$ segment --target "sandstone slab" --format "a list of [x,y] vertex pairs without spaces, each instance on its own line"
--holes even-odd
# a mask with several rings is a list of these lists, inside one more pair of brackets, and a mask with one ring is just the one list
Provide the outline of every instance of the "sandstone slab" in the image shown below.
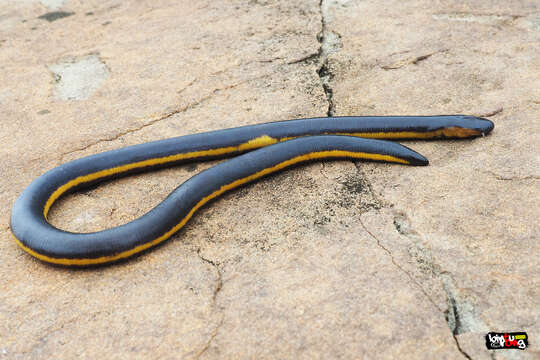
[[[540,302],[537,223],[538,207],[540,88],[540,9],[532,2],[512,0],[496,5],[488,1],[465,2],[325,0],[281,1],[100,1],[0,1],[0,110],[2,114],[0,200],[0,358],[168,358],[172,359],[383,358],[538,358]],[[204,209],[165,245],[134,259],[109,267],[74,271],[45,265],[18,249],[9,232],[9,211],[17,196],[34,177],[66,161],[124,146],[191,133],[285,119],[327,115],[437,114],[466,113],[489,116],[497,125],[492,136],[471,141],[407,143],[430,158],[430,167],[418,168],[342,161],[304,166],[228,194]],[[72,231],[94,231],[123,224],[147,212],[184,180],[214,163],[208,162],[129,177],[68,196],[52,208],[49,218],[54,225]],[[528,331],[531,347],[525,351],[488,353],[482,339],[487,331]],[[81,61],[90,61],[90,72],[73,71],[82,77],[62,77],[80,96],[59,96],[58,73]]]

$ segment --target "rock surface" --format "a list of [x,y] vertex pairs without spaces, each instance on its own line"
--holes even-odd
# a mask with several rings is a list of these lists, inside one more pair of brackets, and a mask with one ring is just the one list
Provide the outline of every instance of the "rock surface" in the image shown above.
[[[0,217],[0,359],[47,358],[178,358],[193,359],[280,358],[527,359],[540,357],[540,270],[537,228],[539,212],[540,6],[533,1],[436,1],[314,0],[292,1],[259,0],[195,1],[9,1],[0,1],[0,78],[1,140]],[[18,249],[9,230],[9,211],[15,199],[33,178],[65,161],[119,147],[183,134],[291,118],[331,115],[435,114],[464,113],[487,116],[497,124],[491,136],[468,141],[406,143],[429,158],[431,166],[419,168],[345,161],[303,166],[231,193],[204,209],[166,244],[142,256],[114,266],[76,271],[45,265]],[[56,226],[73,231],[91,231],[116,226],[144,214],[189,176],[213,164],[205,163],[138,175],[66,197],[51,210],[50,219]],[[526,331],[531,339],[528,350],[486,351],[483,336],[489,331]],[[94,70],[60,84],[55,73],[81,61]],[[61,85],[82,92],[85,96],[59,96]]]

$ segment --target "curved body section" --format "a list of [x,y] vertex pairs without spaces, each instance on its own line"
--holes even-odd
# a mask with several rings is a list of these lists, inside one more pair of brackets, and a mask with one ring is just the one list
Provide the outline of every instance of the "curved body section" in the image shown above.
[[[397,143],[363,138],[367,134],[377,138],[416,138],[467,137],[482,135],[492,130],[493,124],[488,120],[462,116],[440,116],[436,117],[348,117],[303,119],[255,125],[178,137],[124,148],[90,156],[61,165],[44,174],[29,185],[16,201],[11,214],[11,229],[19,245],[30,254],[44,261],[63,265],[82,266],[113,262],[141,252],[164,241],[181,228],[201,206],[225,192],[270,174],[307,161],[339,158],[362,159],[416,165],[427,165],[427,160],[419,154]],[[67,192],[110,178],[173,164],[235,155],[261,148],[219,164],[193,177],[174,190],[163,202],[141,217],[127,224],[95,233],[71,233],[56,228],[47,222],[47,214],[54,201]],[[353,136],[334,136],[329,134],[348,135]]]

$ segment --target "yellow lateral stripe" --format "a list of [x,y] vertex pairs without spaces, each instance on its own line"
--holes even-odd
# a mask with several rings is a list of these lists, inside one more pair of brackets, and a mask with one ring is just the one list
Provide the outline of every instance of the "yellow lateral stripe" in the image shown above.
[[207,150],[184,153],[177,154],[159,158],[154,158],[128,164],[104,170],[78,177],[61,186],[53,192],[47,201],[44,207],[43,212],[45,219],[54,202],[63,194],[70,189],[78,185],[105,177],[121,173],[138,168],[158,165],[170,162],[201,157],[222,155],[238,151],[243,151],[255,149],[277,143],[279,141],[267,135],[263,135],[236,146],[225,147]]
[[477,130],[457,127],[441,128],[435,131],[425,132],[402,131],[398,132],[377,132],[355,133],[328,133],[326,134],[343,135],[367,138],[384,139],[430,139],[444,136],[449,138],[453,137],[462,138],[481,135],[481,132]]
[[409,162],[403,159],[388,155],[333,150],[329,151],[314,152],[295,157],[246,177],[236,180],[230,184],[224,185],[219,189],[199,201],[179,223],[161,236],[153,240],[135,247],[129,250],[113,255],[96,258],[80,258],[76,259],[60,258],[54,258],[39,253],[26,246],[16,239],[17,244],[25,251],[37,258],[46,262],[64,265],[77,265],[81,266],[107,263],[126,258],[143,251],[162,242],[167,239],[183,227],[198,209],[209,201],[230,190],[264,176],[298,163],[316,159],[331,158],[353,158],[409,164]]
[[[450,138],[455,137],[462,138],[481,135],[481,132],[477,130],[455,127],[449,127],[427,132],[402,131],[392,132],[357,132],[353,133],[339,132],[325,132],[324,135],[337,135],[379,139],[430,139],[444,136]],[[285,137],[278,140],[285,141],[297,138],[298,137]]]

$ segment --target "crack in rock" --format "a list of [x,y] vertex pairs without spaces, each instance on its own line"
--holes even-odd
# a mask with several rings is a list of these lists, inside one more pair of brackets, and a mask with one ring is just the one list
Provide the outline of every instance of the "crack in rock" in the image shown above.
[[364,230],[376,241],[378,247],[387,253],[390,258],[392,263],[411,280],[411,281],[425,296],[428,300],[437,310],[442,311],[435,302],[429,295],[423,287],[418,283],[414,277],[399,264],[389,249],[385,247],[375,235],[366,227],[360,218],[359,221]]
[[198,257],[203,261],[209,264],[214,268],[216,269],[217,277],[216,283],[214,287],[213,295],[212,300],[213,308],[215,308],[216,300],[218,294],[221,290],[223,286],[223,282],[222,273],[218,263],[215,262],[202,256],[200,248],[197,251],[197,253]]
[[448,307],[445,313],[445,317],[448,324],[454,335],[470,332],[485,332],[489,331],[487,325],[477,316],[473,304],[461,295],[455,284],[455,280],[451,277],[449,273],[444,272],[440,276],[442,282],[443,288],[447,295]]
[[199,359],[210,347],[220,328],[223,324],[223,318],[222,318],[210,335],[209,339],[205,345],[202,349],[198,351],[194,358]]
[[[449,300],[448,301],[451,307],[444,312],[446,320],[451,330],[454,341],[459,352],[467,359],[471,360],[472,358],[462,349],[457,337],[458,331],[464,330],[464,323],[467,326],[475,321],[471,322],[472,317],[469,315],[473,312],[467,305],[463,306],[463,302],[457,300],[457,298],[451,290],[455,289],[455,287],[448,287],[447,295]],[[379,239],[371,232],[367,228],[360,218],[360,224],[364,229],[376,242],[378,246],[389,255],[393,264],[409,278],[433,305],[437,309],[442,312],[442,310],[429,295],[423,287],[416,281],[412,275],[408,272],[397,262],[389,249],[382,245]],[[400,227],[396,226],[396,230],[402,234],[407,232],[404,227]],[[452,310],[453,318],[449,315]],[[445,274],[450,279],[449,274]]]
[[320,55],[320,51],[317,51],[319,52],[309,54],[301,58],[287,62],[288,65],[300,63],[315,61],[317,61]]
[[433,256],[429,250],[423,246],[420,235],[412,227],[405,214],[396,212],[394,219],[394,225],[397,232],[413,241],[414,245],[409,248],[409,254],[417,263],[422,271],[430,273],[433,277],[439,281],[446,296],[447,306],[446,310],[442,311],[449,328],[452,332],[453,337],[457,348],[466,359],[472,359],[460,345],[457,335],[470,332],[477,332],[484,333],[489,330],[487,326],[476,313],[473,303],[462,295],[457,287],[454,279],[451,274],[441,269],[441,266],[435,263]]
[[[317,37],[320,47],[316,58],[318,58],[319,66],[317,73],[320,79],[328,104],[327,116],[333,116],[335,112],[335,106],[333,100],[333,90],[331,86],[331,81],[334,75],[331,70],[328,57],[331,54],[339,51],[341,47],[341,35],[328,29],[329,17],[330,0],[321,0],[319,5],[321,16],[321,30]],[[315,58],[315,56],[307,56],[309,57]]]
[[479,114],[475,114],[475,116],[480,117],[490,117],[498,114],[503,112],[503,107],[500,107],[492,111],[485,113]]
[[523,15],[519,15],[511,14],[513,15],[501,14],[477,14],[471,13],[464,12],[460,13],[447,13],[435,14],[431,16],[437,20],[459,21],[462,22],[474,22],[484,24],[491,24],[489,25],[511,22],[519,18],[524,17]]
[[74,149],[60,155],[60,161],[62,162],[65,157],[73,153],[86,150],[91,147],[104,142],[109,142],[114,141],[126,135],[139,131],[156,123],[169,118],[175,115],[186,111],[193,107],[198,105],[209,99],[213,95],[209,95],[194,103],[186,106],[182,108],[172,110],[168,112],[153,116],[148,121],[141,125],[137,127],[126,130],[118,133],[110,137],[102,138],[88,144],[80,148]]
[[471,356],[466,352],[463,350],[455,334],[452,334],[454,341],[459,352],[467,359],[472,360]]
[[[212,312],[215,312],[217,308],[217,297],[219,293],[222,289],[224,283],[221,269],[218,262],[205,258],[201,253],[200,247],[197,251],[198,257],[204,262],[216,269],[217,278],[215,282],[212,298]],[[217,335],[220,329],[224,322],[224,316],[222,315],[218,323],[213,330],[210,335],[208,340],[202,349],[196,353],[195,358],[198,359],[209,349],[213,341]]]
[[408,255],[415,260],[417,266],[422,273],[434,278],[439,278],[442,271],[441,266],[435,262],[435,260],[430,250],[424,246],[422,238],[412,227],[405,213],[394,211],[394,216],[393,223],[395,228],[398,233],[407,237],[411,242],[408,248]]
[[[136,132],[153,125],[163,120],[168,119],[176,114],[183,113],[202,104],[221,91],[232,89],[247,82],[268,76],[267,74],[250,79],[219,88],[214,89],[208,94],[195,102],[179,108],[174,109],[165,113],[158,114],[150,117],[146,122],[141,125],[118,133],[110,137],[102,138],[88,144],[82,147],[64,153],[60,155],[59,161],[63,163],[65,157],[73,153],[86,150],[91,147],[101,143],[114,141],[128,134]],[[194,83],[197,80],[193,80],[188,86]],[[182,89],[180,92],[184,91],[186,89]]]
[[396,70],[408,65],[417,65],[421,62],[428,59],[434,55],[436,54],[448,52],[450,50],[448,49],[443,49],[431,53],[422,55],[407,59],[401,60],[391,65],[389,65],[381,66],[382,69],[387,70]]
[[457,335],[469,332],[474,332],[485,333],[489,331],[487,326],[475,313],[474,305],[461,297],[453,279],[448,273],[442,273],[440,277],[442,282],[443,288],[447,296],[448,307],[444,313],[446,322],[447,322],[457,347],[460,352],[468,359],[472,359],[468,353],[461,347]]
[[505,181],[519,181],[532,180],[536,180],[540,179],[540,176],[533,175],[523,176],[525,177],[509,176],[504,176],[488,170],[489,171],[483,171],[483,173],[493,176],[496,180]]
[[427,272],[440,281],[443,289],[446,294],[448,307],[444,312],[446,320],[453,333],[457,335],[466,332],[488,330],[484,323],[475,315],[473,306],[469,301],[465,300],[460,296],[454,280],[450,274],[446,271],[442,270],[441,266],[436,263],[430,250],[423,246],[420,235],[412,227],[405,214],[397,212],[394,216],[394,225],[398,233],[405,236],[413,242],[414,246],[409,248],[409,254],[417,263],[419,267],[423,272]]

